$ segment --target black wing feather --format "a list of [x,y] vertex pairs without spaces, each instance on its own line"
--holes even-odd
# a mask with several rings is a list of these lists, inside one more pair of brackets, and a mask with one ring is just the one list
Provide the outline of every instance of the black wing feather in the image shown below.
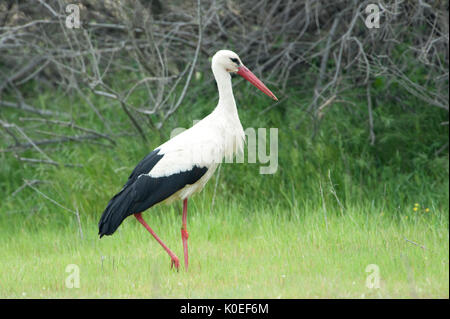
[[156,178],[145,175],[141,175],[132,185],[134,201],[134,204],[131,208],[130,213],[132,214],[141,212],[162,201],[169,197],[187,185],[193,184],[201,178],[206,173],[207,169],[206,167],[202,167],[194,166],[191,170],[177,173],[166,177],[160,177]]
[[99,234],[101,238],[104,235],[111,235],[120,225],[125,218],[133,214],[142,212],[169,197],[187,185],[193,184],[201,178],[206,172],[208,168],[195,166],[190,170],[162,177],[151,177],[147,175],[159,161],[163,158],[164,154],[159,154],[159,149],[156,149],[145,157],[136,167],[130,175],[128,180],[120,192],[115,195],[109,202],[99,221]]
[[141,160],[130,175],[128,180],[125,186],[126,186],[132,183],[137,179],[139,175],[144,174],[148,174],[159,161],[163,156],[163,155],[158,154],[160,150],[156,149],[150,153]]

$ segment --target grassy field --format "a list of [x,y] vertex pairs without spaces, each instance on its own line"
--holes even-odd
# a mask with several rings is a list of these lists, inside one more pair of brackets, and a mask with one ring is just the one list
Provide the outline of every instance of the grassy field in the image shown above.
[[[80,239],[75,221],[62,225],[51,224],[33,231],[5,229],[2,233],[2,248],[0,252],[0,297],[5,298],[92,298],[128,297],[141,298],[417,298],[448,298],[449,285],[448,244],[448,230],[439,218],[439,212],[419,213],[400,220],[395,220],[370,207],[356,207],[349,209],[341,216],[328,216],[326,224],[322,212],[304,207],[294,211],[279,209],[275,211],[260,204],[249,212],[248,205],[218,201],[212,214],[208,198],[200,196],[192,202],[189,219],[190,269],[186,274],[182,266],[179,273],[169,269],[169,257],[134,219],[127,220],[115,236],[100,240],[96,236],[96,220],[83,220],[84,239]],[[148,221],[181,259],[182,255],[179,207],[171,207],[155,214],[147,213]],[[368,288],[366,267],[370,264],[379,266],[380,288]],[[80,288],[66,288],[66,278],[74,271],[65,267],[72,264],[79,266]],[[406,240],[414,241],[426,248],[419,247]]]
[[[202,193],[190,200],[188,217],[190,269],[186,274],[182,266],[179,273],[169,269],[170,258],[134,218],[127,219],[115,235],[98,240],[97,222],[110,197],[120,189],[132,169],[143,156],[168,137],[172,127],[187,127],[210,112],[216,98],[212,95],[186,102],[188,116],[181,114],[169,120],[161,135],[149,132],[149,146],[137,137],[118,137],[116,146],[89,144],[56,145],[44,149],[55,161],[83,165],[74,167],[23,164],[5,152],[0,152],[0,190],[3,195],[0,204],[0,298],[13,298],[266,298],[449,298],[448,156],[432,156],[445,140],[435,140],[447,127],[437,125],[445,115],[428,114],[426,108],[420,116],[409,117],[389,106],[376,109],[377,144],[371,147],[367,141],[367,123],[334,108],[327,116],[331,117],[312,138],[313,125],[303,117],[301,108],[280,106],[263,114],[261,105],[268,106],[267,100],[245,92],[236,93],[243,127],[277,127],[279,131],[279,167],[275,175],[259,175],[259,164],[223,164]],[[143,214],[149,224],[182,261],[181,228],[181,202],[168,206],[157,206]],[[52,105],[71,110],[78,124],[101,130],[103,125],[94,117],[76,117],[88,109],[83,103],[56,94],[40,96],[35,102],[52,109]],[[118,130],[133,130],[120,110],[99,99],[97,104]],[[80,288],[66,287],[67,266],[73,264],[79,268]],[[368,265],[377,265],[379,272],[380,288],[367,288]],[[25,180],[40,180],[31,187],[22,187]],[[28,150],[23,156],[35,154]],[[79,212],[80,222],[73,212]]]

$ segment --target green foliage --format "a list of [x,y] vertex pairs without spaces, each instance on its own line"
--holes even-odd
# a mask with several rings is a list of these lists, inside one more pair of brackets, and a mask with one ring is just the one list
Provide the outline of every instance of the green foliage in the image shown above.
[[[144,143],[138,136],[115,137],[117,144],[62,144],[45,148],[56,162],[82,164],[80,168],[20,163],[8,153],[0,152],[0,190],[4,197],[0,205],[0,238],[4,244],[0,254],[0,267],[3,271],[1,297],[21,297],[24,291],[31,297],[68,297],[79,296],[102,297],[128,296],[179,297],[406,297],[448,297],[448,172],[448,150],[435,154],[446,141],[448,126],[441,125],[448,113],[417,107],[415,98],[403,98],[401,106],[385,103],[380,96],[386,85],[384,79],[376,79],[373,85],[375,146],[370,145],[364,91],[355,90],[344,98],[352,103],[336,102],[323,113],[327,120],[315,124],[305,110],[311,98],[294,94],[269,110],[271,103],[266,97],[255,93],[253,87],[241,83],[236,98],[243,128],[278,127],[279,143],[278,171],[272,175],[259,175],[260,164],[224,164],[202,193],[190,201],[189,221],[192,264],[192,273],[176,275],[168,272],[167,256],[135,222],[126,220],[116,235],[98,242],[96,224],[109,199],[119,190],[138,161],[167,138],[174,127],[188,127],[212,111],[217,97],[211,92],[189,96],[176,115],[169,119],[160,133],[148,129],[149,144]],[[38,95],[34,101],[47,109],[70,110],[75,122],[82,126],[105,131],[104,125],[82,101],[56,93]],[[180,203],[169,206],[156,206],[144,215],[171,247],[179,247]],[[113,132],[135,132],[120,107],[100,97],[91,97],[111,125]],[[80,264],[86,273],[84,288],[76,291],[63,288],[64,267],[71,263]],[[383,272],[384,288],[377,293],[364,287],[365,267],[372,263],[379,264]],[[25,180],[43,181],[33,186],[43,194],[29,187],[20,188]],[[79,211],[84,238],[80,239],[75,211]],[[426,246],[427,251],[407,242],[405,237]],[[412,271],[416,274],[413,292],[408,281]],[[144,277],[133,270],[147,268]],[[54,127],[53,133],[61,133],[68,129]],[[32,157],[36,154],[31,150],[22,155]],[[134,290],[127,286],[131,280],[136,285]],[[61,208],[42,194],[68,209]],[[420,209],[414,211],[415,203],[420,203]],[[403,112],[410,106],[415,112]],[[112,266],[112,258],[116,258],[116,266]],[[106,258],[101,267],[101,255]],[[45,269],[52,269],[52,277]]]
[[[266,97],[255,93],[253,87],[242,84],[236,93],[241,121],[245,128],[278,128],[278,171],[273,175],[259,175],[259,167],[263,164],[223,164],[219,187],[221,196],[241,199],[252,198],[256,191],[263,196],[267,205],[279,205],[289,207],[286,201],[280,199],[280,194],[291,193],[294,189],[296,203],[309,202],[316,203],[317,208],[323,207],[319,189],[321,185],[326,188],[333,187],[336,197],[326,190],[325,199],[330,207],[339,208],[336,195],[344,206],[353,204],[355,199],[369,201],[388,206],[393,211],[400,215],[406,206],[420,199],[437,206],[441,209],[448,210],[448,150],[435,154],[447,141],[448,127],[439,124],[445,120],[446,112],[414,107],[415,112],[404,112],[403,107],[412,106],[418,101],[411,97],[402,101],[403,106],[382,103],[383,79],[374,81],[374,131],[376,135],[376,144],[370,146],[364,92],[355,91],[344,97],[353,104],[337,102],[330,107],[323,116],[327,119],[316,124],[304,110],[309,100],[287,91],[287,98],[270,110],[263,110],[271,104]],[[20,164],[6,153],[0,153],[2,159],[0,188],[4,194],[10,194],[23,184],[23,179],[37,179],[51,182],[39,187],[46,190],[51,198],[61,193],[60,201],[71,207],[76,203],[84,208],[83,214],[97,216],[110,196],[119,189],[136,163],[152,149],[168,138],[173,127],[190,127],[194,120],[200,120],[214,108],[216,98],[214,93],[187,97],[186,102],[176,115],[168,120],[160,134],[148,129],[149,145],[144,144],[139,137],[116,137],[117,145],[75,144],[55,145],[51,151],[52,158],[63,163],[81,164],[83,168],[37,166],[29,164]],[[57,104],[59,110],[71,110],[77,124],[101,131],[105,131],[104,123],[81,101],[58,94],[40,94],[37,100],[40,106],[50,109]],[[100,97],[92,96],[93,101],[116,133],[126,130],[133,133],[130,123],[119,107]],[[22,199],[32,196],[39,202],[43,201],[39,195],[28,189],[12,197],[8,195],[1,205],[4,212],[21,202],[24,210],[30,209],[30,204]],[[62,133],[65,128],[52,127],[55,133]],[[46,202],[40,214],[49,210]],[[80,198],[78,193],[89,190]]]

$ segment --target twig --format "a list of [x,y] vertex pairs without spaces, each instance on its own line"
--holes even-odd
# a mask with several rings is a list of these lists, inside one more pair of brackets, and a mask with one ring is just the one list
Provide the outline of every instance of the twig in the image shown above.
[[319,107],[317,109],[318,118],[321,119],[323,116],[324,115],[323,110],[328,106],[336,99],[336,95],[333,95],[328,99]]
[[76,212],[62,205],[39,190],[33,186],[33,185],[32,181],[29,181],[24,179],[24,181],[28,187],[32,188],[35,191],[46,199],[48,200],[57,206],[63,209],[76,216],[80,235],[81,239],[83,239],[83,233],[81,224],[80,215],[78,209],[79,208],[76,208]]
[[24,179],[24,181],[27,185],[27,186],[31,188],[39,194],[57,206],[75,215],[77,215],[76,212],[62,205],[45,194],[43,193],[32,185],[32,184],[29,183],[29,181]]
[[322,186],[320,181],[319,180],[320,192],[322,200],[323,209],[324,217],[326,228],[327,232],[328,230],[327,213],[327,211],[324,197],[323,192]]
[[190,83],[194,68],[195,68],[200,50],[202,39],[202,31],[201,8],[201,1],[197,0],[198,25],[198,40],[197,45],[194,56],[188,76],[184,87],[183,88],[182,92],[175,105],[168,111],[164,117],[163,121],[159,124],[161,128],[163,122],[171,115],[177,110],[183,100],[186,93],[188,87]]
[[22,117],[18,119],[21,121],[34,121],[46,123],[50,124],[54,124],[62,126],[67,127],[73,128],[84,132],[90,133],[99,137],[106,139],[112,143],[112,144],[116,145],[116,142],[109,136],[105,134],[97,132],[97,131],[79,126],[75,124],[72,122],[67,122],[58,120],[54,120],[37,118],[22,118]]
[[83,241],[84,237],[81,223],[79,211],[77,206],[75,213],[76,211],[76,214],[79,230],[80,237]]
[[102,86],[107,89],[109,89],[112,93],[96,90],[93,91],[94,93],[113,99],[117,100],[124,111],[140,135],[142,139],[146,142],[148,142],[146,135],[145,135],[143,130],[137,121],[131,113],[127,106],[127,104],[122,97],[104,84],[102,82]]
[[29,112],[37,114],[43,116],[52,116],[61,115],[61,113],[45,110],[43,110],[37,109],[25,103],[17,103],[0,100],[0,105],[7,107],[19,109]]
[[84,167],[80,164],[69,164],[65,163],[61,164],[61,163],[50,160],[39,159],[22,157],[15,154],[15,157],[19,160],[25,162],[29,162],[33,164],[47,164],[51,165],[58,166],[62,165],[68,167]]
[[334,185],[331,178],[331,170],[328,170],[328,175],[330,183],[330,191],[334,196],[337,202],[341,209],[341,213],[345,210],[344,206],[342,204],[339,199],[335,190]]
[[31,180],[26,182],[25,182],[11,194],[11,197],[13,197],[15,196],[26,187],[29,185],[33,185],[41,183],[43,183],[43,181],[39,180]]
[[0,120],[0,124],[4,127],[6,128],[9,127],[15,128],[29,143],[29,144],[45,157],[50,162],[54,162],[42,149],[37,146],[33,140],[29,137],[25,133],[20,127],[15,124],[6,123]]
[[436,151],[434,155],[437,156],[439,156],[444,150],[448,148],[449,144],[449,142],[446,142],[445,144]]
[[18,149],[24,149],[31,148],[35,146],[40,145],[58,144],[64,142],[74,141],[78,142],[85,141],[93,139],[98,139],[99,137],[98,135],[90,134],[85,134],[87,135],[73,136],[65,136],[60,138],[52,139],[46,139],[35,141],[32,142],[34,143],[22,143],[11,146],[5,149],[0,149],[0,152],[7,152],[14,151]]
[[421,245],[410,240],[404,237],[405,241],[406,241],[425,250],[427,248],[423,245]]

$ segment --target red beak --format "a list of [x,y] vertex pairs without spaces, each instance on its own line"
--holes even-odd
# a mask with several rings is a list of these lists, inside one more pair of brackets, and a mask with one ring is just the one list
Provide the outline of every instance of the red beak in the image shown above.
[[264,93],[273,99],[277,101],[278,101],[277,97],[253,74],[248,68],[242,65],[243,66],[238,67],[238,71],[237,74],[241,76],[245,79],[247,80]]

